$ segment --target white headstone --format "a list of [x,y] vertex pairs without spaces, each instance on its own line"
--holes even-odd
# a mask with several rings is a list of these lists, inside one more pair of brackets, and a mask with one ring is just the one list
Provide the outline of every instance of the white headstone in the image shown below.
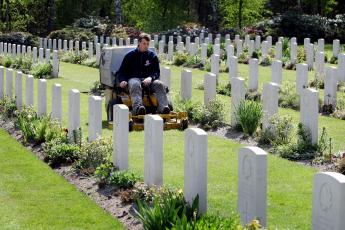
[[45,63],[48,63],[46,64],[50,63],[50,49],[46,49],[45,56]]
[[258,35],[256,35],[255,38],[255,49],[258,50],[260,49],[261,43],[261,37]]
[[312,230],[321,230],[328,229],[339,230],[343,230],[345,225],[345,220],[344,216],[345,210],[345,176],[339,173],[333,172],[321,172],[315,174],[313,184],[312,226]]
[[16,107],[19,109],[21,109],[23,105],[22,88],[22,72],[18,72],[20,71],[16,72],[15,87],[15,91]]
[[338,57],[338,81],[341,82],[345,82],[345,54],[339,54]]
[[25,93],[27,94],[25,95],[26,101],[26,106],[33,106],[34,104],[34,77],[31,75],[27,75],[26,80]]
[[307,88],[308,86],[308,65],[304,63],[300,63],[296,65],[296,90],[299,95],[302,93],[303,89]]
[[43,63],[44,61],[44,50],[45,49],[41,48],[39,50],[39,62]]
[[318,127],[319,105],[319,93],[317,90],[308,88],[307,89],[303,89],[301,94],[300,101],[300,121],[308,130],[311,134],[312,142],[314,144],[318,143]]
[[82,50],[86,50],[86,42],[82,42]]
[[269,83],[264,83],[263,88],[262,96],[263,112],[264,113],[263,120],[263,129],[265,129],[269,127],[269,121],[272,116],[278,113],[278,109],[279,89],[279,85],[275,83],[271,82],[267,82]]
[[310,69],[311,71],[314,67],[314,45],[312,44],[308,44],[310,45],[306,46],[306,59],[309,71]]
[[38,82],[38,95],[37,93],[38,98],[37,111],[38,116],[41,116],[47,114],[47,81],[44,79],[39,79]]
[[67,40],[64,40],[63,43],[63,48],[64,52],[67,52],[68,48],[68,44]]
[[206,73],[204,76],[204,104],[207,105],[208,105],[210,101],[214,100],[216,98],[216,94],[217,76],[213,73]]
[[253,54],[255,48],[255,44],[254,40],[250,40],[249,42],[248,53],[249,58],[251,58]]
[[263,59],[267,57],[268,53],[268,42],[267,41],[263,41],[262,44],[262,57]]
[[145,146],[144,149],[144,182],[149,186],[155,185],[160,187],[163,183],[163,120],[160,116],[156,115],[146,115],[144,121],[145,132],[144,137]]
[[208,44],[204,43],[201,45],[201,60],[204,65],[205,65],[207,57],[207,50]]
[[75,44],[75,50],[79,55],[80,46],[79,41],[76,41]]
[[62,40],[60,39],[58,39],[58,49],[59,51],[62,50]]
[[243,147],[239,149],[238,158],[238,201],[237,206],[241,221],[242,224],[246,224],[250,222],[254,219],[258,219],[262,226],[266,226],[267,206],[267,153],[260,148],[256,147]]
[[120,38],[119,41],[119,46],[123,46],[123,38]]
[[245,100],[246,89],[245,88],[245,80],[242,78],[235,77],[237,78],[232,78],[230,79],[231,83],[231,124],[232,127],[235,127],[237,123],[236,114],[237,109],[241,102]]
[[128,121],[129,123],[129,110],[127,106],[123,104],[114,105],[113,110],[113,162],[114,166],[118,168],[120,170],[124,170],[128,169],[128,159],[129,149],[128,151],[129,126]]
[[59,64],[58,55],[58,51],[56,50],[54,50],[53,55],[53,71],[52,73],[54,78],[58,77],[59,73]]
[[93,51],[94,53],[93,48],[93,43],[91,42],[89,42],[88,47],[88,57],[89,59],[93,58]]
[[242,40],[238,40],[236,43],[236,56],[239,57],[240,57],[240,56],[242,52],[243,47],[242,46]]
[[282,81],[282,62],[279,60],[274,60],[272,63],[271,67],[272,73],[272,79],[271,81],[276,84],[281,85]]
[[164,41],[160,40],[162,41],[159,41],[159,52],[157,53],[161,54],[164,54]]
[[211,73],[215,74],[218,80],[219,72],[219,68],[220,62],[219,64],[220,58],[220,56],[216,54],[212,54],[211,57]]
[[188,35],[186,38],[186,45],[185,46],[188,53],[189,51],[189,47],[190,49],[189,45],[190,47],[190,38]]
[[333,108],[336,108],[337,96],[337,86],[338,74],[337,76],[338,69],[335,67],[331,66],[326,68],[326,73],[324,81],[324,104],[327,105],[333,105]]
[[319,75],[323,75],[325,71],[325,57],[323,52],[317,52],[316,55],[316,71]]
[[275,59],[277,60],[281,60],[282,56],[282,42],[278,42],[276,43],[275,52]]
[[4,92],[4,85],[5,87],[4,82],[5,84],[4,77],[4,72],[5,68],[2,66],[0,66],[0,99],[3,99],[5,93]]
[[338,55],[340,51],[340,41],[339,39],[335,39],[334,41],[333,39],[333,57],[338,57]]
[[221,44],[217,43],[213,45],[213,54],[221,55],[220,54],[220,45]]
[[306,52],[307,50],[307,49],[310,44],[310,38],[304,38],[304,48]]
[[[37,47],[33,47],[33,55],[32,53],[33,57],[33,63],[36,63],[37,61]],[[43,54],[43,49],[42,52]]]
[[192,71],[185,69],[183,69],[181,75],[181,96],[182,100],[190,100],[192,96]]
[[290,56],[290,60],[292,64],[296,64],[297,60],[297,43],[292,43],[291,45]]
[[236,77],[237,77],[238,69],[238,58],[235,56],[230,56],[229,59],[229,80],[231,80],[231,78]]
[[168,44],[168,53],[167,57],[169,61],[172,61],[173,59],[173,53],[174,49],[173,48],[174,46],[173,41],[169,41]]
[[102,134],[102,108],[103,110],[102,103],[102,98],[99,96],[89,96],[89,112],[88,131],[88,141],[91,142],[97,139],[97,137],[101,136]]
[[317,51],[320,52],[324,52],[324,43],[325,43],[324,39],[318,39],[318,47]]
[[101,44],[99,43],[97,43],[96,48],[96,60],[97,66],[100,62],[101,48]]
[[52,86],[52,111],[51,115],[52,119],[55,119],[61,122],[62,120],[62,102],[61,85],[56,83]]
[[56,50],[57,48],[57,40],[55,39],[53,39],[53,45],[52,50]]
[[163,67],[161,70],[161,74],[160,78],[164,85],[168,87],[170,90],[171,84],[171,71],[170,67]]
[[72,51],[74,47],[74,41],[73,40],[69,40],[69,50]]
[[184,150],[185,155],[184,176],[184,196],[187,202],[192,206],[194,199],[198,196],[199,198],[199,209],[200,213],[206,213],[207,207],[207,177],[208,141],[207,134],[204,130],[197,128],[190,128],[185,131]]
[[249,60],[249,83],[248,88],[250,91],[254,91],[258,90],[258,82],[259,72],[258,74],[259,68],[258,59],[254,58],[253,58]]
[[69,114],[68,112],[69,120],[68,131],[68,135],[70,138],[74,135],[73,131],[78,130],[80,127],[80,94],[79,90],[75,89],[71,89],[69,92]]
[[13,69],[8,68],[7,70],[6,68],[6,96],[12,99],[13,97]]

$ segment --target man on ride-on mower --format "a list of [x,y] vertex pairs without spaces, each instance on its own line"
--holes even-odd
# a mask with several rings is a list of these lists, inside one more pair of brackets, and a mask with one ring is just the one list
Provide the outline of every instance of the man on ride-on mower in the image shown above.
[[143,105],[142,96],[142,87],[150,87],[156,94],[158,105],[157,113],[168,114],[171,112],[168,106],[168,99],[166,93],[166,89],[163,83],[159,80],[160,76],[159,60],[156,54],[148,49],[149,47],[150,38],[148,34],[142,33],[139,37],[138,41],[139,43],[137,48],[127,53],[124,58],[120,68],[118,72],[118,82],[120,83],[120,87],[124,88],[128,87],[132,102],[133,113],[137,115],[142,115],[146,114],[146,110]]

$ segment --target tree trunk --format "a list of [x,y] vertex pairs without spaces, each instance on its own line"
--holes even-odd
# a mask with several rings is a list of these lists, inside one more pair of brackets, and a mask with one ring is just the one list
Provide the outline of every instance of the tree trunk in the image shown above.
[[218,4],[218,0],[211,0],[212,15],[213,23],[214,30],[218,31],[218,9],[219,11]]
[[121,24],[123,23],[123,19],[121,5],[121,0],[116,0],[114,1],[115,5],[115,20],[116,24]]
[[10,14],[10,5],[9,0],[6,0],[6,16],[5,14],[6,29],[7,31],[11,31],[11,27]]
[[168,6],[168,1],[163,1],[163,5],[162,18],[161,20],[162,24],[162,29],[165,30],[166,30],[166,17]]
[[238,27],[240,31],[242,27],[242,22],[243,6],[243,0],[239,0],[239,7],[238,11],[239,9],[238,20]]
[[56,15],[55,0],[48,0],[47,5],[48,18],[47,25],[47,33],[49,33],[54,30],[54,23]]

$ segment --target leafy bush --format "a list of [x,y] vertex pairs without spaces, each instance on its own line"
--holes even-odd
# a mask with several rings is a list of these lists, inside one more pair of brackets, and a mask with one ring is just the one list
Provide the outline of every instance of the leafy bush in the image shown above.
[[295,109],[298,110],[300,106],[299,96],[296,91],[295,85],[293,83],[287,82],[285,83],[283,83],[280,89],[279,96],[279,100],[278,102],[280,107],[287,108]]
[[106,162],[108,163],[102,164],[96,168],[95,175],[98,181],[99,186],[101,187],[105,185],[111,185],[116,186],[116,187],[125,189],[132,188],[135,184],[137,182],[142,179],[142,178],[133,172],[125,171],[120,171],[116,170],[116,169],[111,162]]
[[72,40],[83,42],[87,42],[93,39],[94,34],[90,31],[86,29],[83,28],[67,27],[60,30],[52,31],[49,35],[48,37],[52,39]]
[[186,53],[179,53],[177,52],[174,56],[173,61],[174,59],[174,65],[179,66],[183,65],[187,62],[188,56],[188,54]]
[[95,141],[91,142],[86,142],[82,143],[80,151],[80,155],[79,160],[75,163],[74,167],[76,171],[76,172],[84,174],[91,174],[95,172],[96,168],[103,164],[107,163],[108,159],[111,155],[113,150],[111,141],[106,139],[98,138]]
[[223,125],[225,118],[224,106],[225,106],[219,99],[215,99],[211,101],[210,101],[208,105],[204,105],[201,109],[202,110],[197,110],[197,111],[193,118],[195,122],[200,124],[203,129],[207,130],[212,129],[216,129],[222,125]]
[[272,63],[272,58],[270,56],[266,56],[262,61],[261,59],[260,65],[265,66],[270,66]]
[[63,138],[64,134],[59,123],[52,120],[49,116],[45,116],[39,117],[32,107],[26,107],[21,110],[15,111],[16,119],[15,124],[21,131],[23,135],[24,143],[32,142],[36,144],[40,144],[44,142],[59,138]]
[[143,224],[144,229],[148,230],[159,229],[168,229],[173,227],[179,220],[184,218],[187,222],[197,218],[198,210],[198,205],[199,201],[198,196],[194,199],[192,206],[189,205],[185,200],[181,191],[177,193],[176,191],[170,190],[167,190],[155,195],[152,201],[148,202],[144,200],[136,199],[137,208],[135,210],[140,220]]
[[80,148],[78,145],[74,144],[68,144],[66,140],[58,138],[54,139],[50,140],[52,141],[47,142],[42,145],[44,153],[45,153],[45,159],[44,159],[50,166],[55,167],[65,164],[70,164],[74,162],[78,159],[80,152]]
[[42,79],[43,78],[50,78],[52,74],[53,67],[52,67],[51,63],[42,63],[38,62],[38,63],[33,64],[30,73],[36,78]]
[[81,64],[82,65],[94,68],[98,68],[98,66],[97,61],[95,57],[91,58],[88,58],[82,61]]
[[5,117],[10,118],[14,116],[14,113],[17,108],[16,109],[16,104],[15,100],[10,98],[6,96],[4,96],[3,99],[0,100],[0,109],[1,113],[5,115]]
[[341,110],[335,110],[332,115],[334,117],[338,119],[345,120],[345,109]]
[[292,138],[293,125],[292,118],[288,116],[284,116],[274,115],[269,119],[268,126],[265,130],[262,131],[260,137],[260,141],[258,142],[265,144],[271,144],[275,146],[286,144],[290,143]]
[[187,59],[184,65],[185,67],[194,68],[200,68],[202,65],[201,61],[201,57],[196,55],[189,55],[188,54]]
[[317,157],[323,156],[326,152],[327,148],[327,137],[326,130],[324,127],[318,144],[312,144],[312,142],[310,130],[305,127],[301,123],[298,125],[297,136],[297,143],[290,143],[277,146],[273,151],[278,154],[282,157],[292,160],[300,160],[313,159]]
[[229,83],[225,84],[227,85],[223,85],[221,84],[217,85],[217,94],[225,95],[227,96],[231,96],[231,84]]
[[297,63],[302,63],[306,61],[306,53],[304,47],[298,47],[297,54]]
[[17,55],[13,62],[11,66],[11,67],[15,69],[22,70],[23,73],[29,73],[30,69],[31,70],[33,62],[30,56],[28,55],[19,55],[18,57]]
[[68,50],[70,51],[65,52],[61,58],[61,61],[66,62],[72,63],[75,64],[81,64],[88,59],[88,52],[86,50],[82,50],[78,52],[72,50]]
[[4,43],[8,43],[20,45],[30,46],[34,47],[34,46],[38,47],[38,38],[31,34],[26,32],[11,32],[9,33],[0,33],[0,40]]
[[250,100],[245,100],[240,103],[240,104],[236,110],[236,115],[237,123],[241,126],[244,133],[249,135],[251,136],[257,129],[260,123],[261,119],[263,115],[262,105],[260,103]]
[[247,91],[245,95],[245,99],[248,100],[250,100],[260,102],[261,98],[261,93],[259,91],[255,91],[249,90],[251,91]]

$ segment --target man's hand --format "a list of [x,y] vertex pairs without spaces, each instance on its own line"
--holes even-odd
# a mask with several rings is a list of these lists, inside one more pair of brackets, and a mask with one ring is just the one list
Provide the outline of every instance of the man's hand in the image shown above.
[[152,82],[152,78],[150,77],[148,77],[144,79],[143,82],[145,86],[151,85],[149,84]]
[[125,88],[127,86],[127,82],[126,81],[122,81],[120,84],[121,89],[122,88]]

